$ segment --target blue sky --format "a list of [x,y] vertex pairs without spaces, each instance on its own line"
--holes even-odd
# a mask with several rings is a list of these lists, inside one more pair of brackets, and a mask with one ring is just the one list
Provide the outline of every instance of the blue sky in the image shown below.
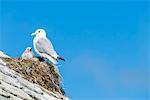
[[67,60],[59,67],[59,68],[64,80],[64,86],[67,93],[72,100],[101,100],[105,99],[110,100],[131,100],[135,99],[146,100],[148,99],[148,78],[149,73],[148,66],[149,61],[148,60],[148,23],[149,25],[148,16],[148,1],[119,1],[115,0],[99,1],[53,1],[40,0],[36,1],[15,1],[11,2],[7,0],[1,0],[0,13],[0,50],[5,51],[9,55],[13,57],[19,57],[27,46],[33,47],[32,43],[33,37],[31,37],[31,33],[35,31],[37,28],[41,28],[45,29],[47,33],[47,37],[51,40],[57,52]]

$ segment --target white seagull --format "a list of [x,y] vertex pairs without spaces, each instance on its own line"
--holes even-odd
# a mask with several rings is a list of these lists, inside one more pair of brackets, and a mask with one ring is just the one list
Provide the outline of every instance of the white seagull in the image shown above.
[[47,39],[45,30],[43,29],[38,29],[33,33],[30,35],[35,36],[33,42],[34,48],[37,54],[38,54],[42,57],[49,59],[53,64],[58,64],[57,58],[58,59],[65,61],[65,59],[59,56],[54,49],[54,48],[51,42],[49,42],[51,41]]
[[34,55],[32,51],[32,48],[31,47],[27,47],[23,53],[22,56],[23,59],[31,59],[35,56]]

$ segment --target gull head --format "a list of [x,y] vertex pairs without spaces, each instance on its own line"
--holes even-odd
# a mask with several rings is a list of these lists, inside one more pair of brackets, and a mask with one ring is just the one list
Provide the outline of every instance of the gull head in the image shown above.
[[31,36],[38,36],[45,37],[46,35],[46,33],[44,29],[37,29],[33,34],[32,32]]
[[27,47],[25,51],[27,51],[31,52],[32,50],[32,48],[31,47]]

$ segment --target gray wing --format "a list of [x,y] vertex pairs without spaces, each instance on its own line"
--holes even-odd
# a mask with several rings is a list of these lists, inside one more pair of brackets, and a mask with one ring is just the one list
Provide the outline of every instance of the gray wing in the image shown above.
[[53,46],[49,40],[44,38],[39,38],[37,42],[35,44],[36,47],[39,52],[48,54],[49,55],[53,57],[55,57],[57,54],[53,47]]

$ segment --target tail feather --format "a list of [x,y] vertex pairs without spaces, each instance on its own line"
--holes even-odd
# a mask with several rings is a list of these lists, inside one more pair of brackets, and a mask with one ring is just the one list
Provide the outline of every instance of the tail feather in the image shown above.
[[59,56],[57,58],[61,60],[65,61],[65,59]]
[[52,57],[48,55],[46,55],[46,58],[52,62],[54,64],[58,64],[57,60]]

